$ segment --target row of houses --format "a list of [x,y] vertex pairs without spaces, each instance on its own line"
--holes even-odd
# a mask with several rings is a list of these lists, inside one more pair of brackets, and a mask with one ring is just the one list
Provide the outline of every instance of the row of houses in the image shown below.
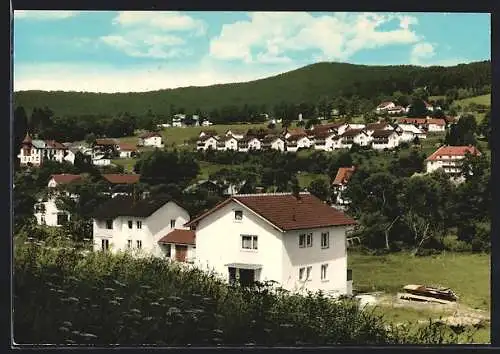
[[[405,107],[401,106],[398,105],[391,101],[385,101],[383,102],[382,102],[376,107],[375,112],[380,114],[387,113],[392,115],[393,114],[402,114],[409,113],[409,112],[411,108],[411,104]],[[441,110],[441,107],[437,106],[434,106],[425,101],[424,102],[425,106],[428,111],[431,112]]]
[[249,131],[245,133],[228,130],[223,136],[219,136],[216,131],[201,131],[197,143],[197,150],[209,150],[220,151],[231,150],[245,152],[252,150],[261,150],[270,149],[293,152],[303,149],[313,148],[317,150],[330,151],[338,149],[350,149],[354,143],[361,146],[370,146],[374,149],[393,149],[403,142],[411,142],[416,138],[425,139],[428,132],[444,132],[446,128],[446,121],[442,119],[423,118],[419,119],[400,118],[396,124],[382,122],[369,124],[333,123],[318,125],[307,130],[300,128],[289,130],[279,133],[253,132]]

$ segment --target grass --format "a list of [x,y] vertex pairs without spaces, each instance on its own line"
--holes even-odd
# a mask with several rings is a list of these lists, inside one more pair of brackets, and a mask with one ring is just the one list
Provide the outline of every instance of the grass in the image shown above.
[[115,159],[111,161],[112,163],[116,165],[123,166],[126,173],[127,172],[133,172],[133,169],[137,159],[131,158],[123,158],[119,159]]
[[[459,303],[475,309],[490,311],[491,302],[490,269],[490,255],[449,253],[435,256],[421,257],[414,257],[405,253],[380,256],[364,255],[357,253],[350,253],[348,257],[349,267],[353,269],[353,287],[361,291],[381,291],[394,295],[400,291],[405,284],[418,284],[450,287],[459,297]],[[388,305],[381,305],[375,308],[375,313],[382,315],[389,321],[394,323],[422,321],[451,315],[450,311],[438,312],[431,310],[395,307]],[[474,335],[474,343],[490,343],[490,326],[479,329]]]
[[200,172],[198,176],[198,180],[201,180],[208,179],[209,175],[210,175],[224,168],[230,169],[236,167],[233,165],[216,164],[204,161],[200,161],[199,163],[200,167]]
[[472,103],[484,105],[489,106],[491,106],[491,94],[487,94],[485,95],[471,97],[459,100],[453,102],[453,106],[459,105],[462,107],[466,106]]
[[318,174],[306,172],[302,172],[299,174],[297,174],[297,178],[302,189],[303,188],[308,188],[311,182],[316,179],[322,179],[326,181],[328,184],[329,180],[329,179],[327,175],[323,174]]
[[378,256],[364,255],[353,253],[348,256],[349,265],[353,270],[353,278],[357,289],[368,291],[383,291],[395,294],[401,290],[402,286],[409,284],[440,285],[453,289],[460,298],[460,302],[476,309],[489,310],[491,305],[490,290],[490,255],[474,254],[460,254],[456,253],[425,257],[413,257],[405,253]]

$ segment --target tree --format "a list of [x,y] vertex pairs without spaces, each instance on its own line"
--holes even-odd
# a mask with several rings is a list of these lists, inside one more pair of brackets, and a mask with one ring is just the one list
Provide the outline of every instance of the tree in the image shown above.
[[308,188],[308,191],[313,195],[324,201],[328,201],[330,198],[330,193],[327,182],[323,179],[314,179],[310,184]]
[[418,98],[414,98],[413,97],[412,102],[407,115],[409,117],[424,117],[428,115],[428,111],[426,107],[425,103],[422,99]]
[[484,137],[486,141],[490,142],[491,132],[491,111],[487,111],[485,115],[480,123],[477,128],[477,130],[478,134]]
[[445,143],[452,146],[475,145],[476,143],[475,133],[477,130],[477,125],[475,117],[472,115],[466,115],[461,117],[457,123],[452,125],[451,126],[445,137]]

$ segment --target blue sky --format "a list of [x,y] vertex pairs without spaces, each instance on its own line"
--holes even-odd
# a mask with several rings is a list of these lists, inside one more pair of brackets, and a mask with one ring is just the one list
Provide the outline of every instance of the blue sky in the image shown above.
[[152,12],[130,11],[124,12],[16,11],[14,15],[14,87],[15,91],[28,89],[107,92],[147,91],[169,88],[247,81],[274,75],[317,62],[332,61],[372,65],[409,64],[420,65],[450,65],[490,59],[490,14],[438,13],[318,13],[296,12]]

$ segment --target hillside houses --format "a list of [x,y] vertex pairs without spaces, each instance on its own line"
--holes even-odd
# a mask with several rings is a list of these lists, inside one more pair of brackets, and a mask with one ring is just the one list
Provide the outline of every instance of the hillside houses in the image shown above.
[[461,174],[462,168],[462,161],[465,157],[467,153],[474,155],[481,155],[480,151],[475,146],[442,146],[438,149],[427,158],[425,162],[426,166],[426,173],[431,173],[439,169],[441,169],[452,178],[457,178]]
[[139,136],[138,146],[150,146],[158,148],[163,148],[164,146],[163,138],[161,134],[156,132],[147,132]]
[[68,162],[72,164],[74,163],[75,155],[69,148],[54,140],[46,140],[32,139],[30,135],[27,133],[22,142],[19,154],[16,156],[19,158],[21,166],[41,166],[45,161]]
[[117,150],[120,158],[131,158],[137,155],[137,146],[133,144],[125,143],[118,143]]
[[332,183],[332,188],[336,196],[334,203],[337,206],[343,208],[349,204],[349,200],[345,197],[345,193],[348,184],[351,178],[355,171],[355,165],[350,167],[343,167],[339,168],[335,177]]
[[215,131],[201,131],[197,143],[197,151],[205,151],[209,149],[221,151],[230,150],[244,152],[252,150],[261,150],[272,149],[280,151],[296,152],[302,149],[312,149],[324,151],[331,151],[339,149],[349,149],[354,145],[381,150],[388,149],[394,149],[404,142],[409,143],[413,142],[415,138],[425,139],[428,131],[439,133],[444,131],[446,124],[443,119],[421,118],[400,118],[397,124],[391,124],[387,122],[382,122],[366,124],[336,123],[321,124],[308,129],[298,128],[285,130],[280,133],[260,131],[256,132],[250,131],[246,133],[227,130],[224,136],[218,136]]

